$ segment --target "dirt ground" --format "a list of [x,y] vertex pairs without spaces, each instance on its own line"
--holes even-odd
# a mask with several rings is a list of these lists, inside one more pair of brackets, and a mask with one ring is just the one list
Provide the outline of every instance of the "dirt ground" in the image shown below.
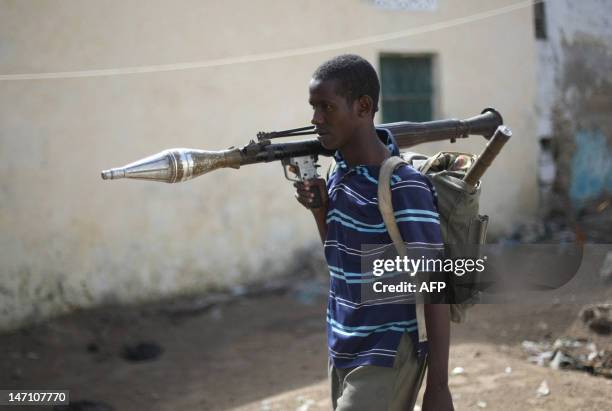
[[[127,308],[111,307],[72,314],[32,327],[0,336],[0,388],[69,389],[72,401],[87,400],[106,403],[116,410],[330,410],[326,377],[325,301],[324,288],[311,287],[308,292],[294,290],[221,299],[212,304],[190,299]],[[590,338],[601,349],[611,349],[610,338],[596,336],[580,325],[577,315],[581,307],[572,305],[535,306],[483,305],[472,309],[469,323],[452,326],[451,369],[462,366],[465,372],[449,377],[456,410],[612,410],[612,380],[576,371],[561,371],[530,364],[521,348],[522,340],[552,340],[567,335]],[[126,361],[120,354],[125,345],[140,342],[156,342],[164,350],[157,359],[139,362]],[[551,394],[538,397],[535,392],[544,380]]]

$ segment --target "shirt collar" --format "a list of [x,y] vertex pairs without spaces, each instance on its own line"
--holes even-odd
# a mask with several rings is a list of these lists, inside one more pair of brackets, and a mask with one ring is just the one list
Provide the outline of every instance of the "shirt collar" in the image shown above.
[[[379,138],[385,145],[390,151],[392,156],[399,156],[400,154],[399,148],[397,144],[395,139],[392,134],[389,130],[384,128],[376,127],[376,132]],[[341,154],[339,150],[335,152],[334,157],[336,162],[339,167],[345,169],[349,169]]]

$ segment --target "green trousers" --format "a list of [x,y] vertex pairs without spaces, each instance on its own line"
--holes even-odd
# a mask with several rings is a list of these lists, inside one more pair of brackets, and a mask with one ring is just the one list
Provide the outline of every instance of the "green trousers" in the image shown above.
[[394,411],[398,410],[405,411],[413,410],[425,371],[426,361],[418,358],[412,339],[406,332],[402,337],[399,345],[393,367],[384,367],[367,365],[344,369],[335,368],[330,359],[329,374],[333,409],[337,411],[380,411],[387,410]]

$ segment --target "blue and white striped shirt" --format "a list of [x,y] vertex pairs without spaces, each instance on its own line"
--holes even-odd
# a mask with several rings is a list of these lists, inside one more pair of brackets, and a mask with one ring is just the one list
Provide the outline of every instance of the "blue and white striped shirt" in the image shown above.
[[[361,287],[374,281],[375,277],[362,266],[364,254],[381,253],[394,247],[386,229],[378,207],[377,192],[380,166],[356,166],[349,169],[338,151],[336,157],[337,167],[330,176],[327,185],[329,200],[327,219],[327,234],[324,246],[330,274],[330,288],[327,313],[327,325],[329,354],[336,368],[348,368],[363,365],[392,366],[400,339],[404,332],[410,332],[415,339],[417,334],[417,324],[413,297],[405,294],[362,301]],[[391,185],[393,208],[402,238],[408,246],[438,251],[443,248],[434,188],[427,178],[409,166],[401,166],[393,173]],[[384,129],[377,129],[378,135],[394,155],[399,155],[399,150],[391,133]],[[366,251],[362,245],[378,245]]]

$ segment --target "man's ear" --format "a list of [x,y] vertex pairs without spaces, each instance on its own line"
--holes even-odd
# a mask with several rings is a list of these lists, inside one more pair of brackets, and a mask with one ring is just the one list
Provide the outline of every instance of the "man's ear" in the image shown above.
[[367,95],[363,95],[358,98],[356,102],[357,103],[358,117],[372,117],[374,113],[374,106],[373,101],[371,97]]

